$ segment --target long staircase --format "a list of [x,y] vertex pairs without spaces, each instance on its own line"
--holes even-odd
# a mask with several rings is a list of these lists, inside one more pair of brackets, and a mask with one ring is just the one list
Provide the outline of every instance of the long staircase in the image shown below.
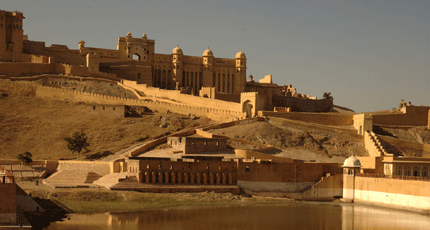
[[95,184],[109,189],[114,186],[121,182],[119,181],[127,178],[127,172],[122,172],[124,173],[112,173],[104,176],[100,178],[93,182],[93,184]]
[[383,156],[388,156],[393,154],[387,152],[381,143],[379,139],[375,133],[371,131],[367,131],[366,133],[365,131],[365,147],[368,152],[370,156],[378,157]]

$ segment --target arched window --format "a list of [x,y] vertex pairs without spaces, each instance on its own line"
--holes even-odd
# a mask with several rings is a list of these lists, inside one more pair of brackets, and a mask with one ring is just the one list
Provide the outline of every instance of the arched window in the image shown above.
[[386,166],[385,164],[385,175],[390,176],[392,175],[391,170],[391,165],[387,164]]

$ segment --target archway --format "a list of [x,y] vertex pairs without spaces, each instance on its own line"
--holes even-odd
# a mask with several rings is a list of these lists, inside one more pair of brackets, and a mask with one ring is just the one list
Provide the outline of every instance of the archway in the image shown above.
[[252,118],[253,116],[253,106],[250,100],[248,100],[243,103],[242,112],[246,113],[246,118]]
[[140,61],[141,60],[141,56],[139,54],[135,53],[134,55],[133,53],[132,59],[135,60]]

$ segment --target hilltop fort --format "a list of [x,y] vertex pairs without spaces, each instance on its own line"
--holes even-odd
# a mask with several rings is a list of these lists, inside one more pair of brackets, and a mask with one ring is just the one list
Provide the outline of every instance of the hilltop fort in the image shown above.
[[[397,110],[357,114],[345,108],[338,113],[332,99],[320,99],[299,93],[290,85],[281,86],[273,83],[271,74],[256,82],[251,74],[247,79],[247,57],[241,50],[232,58],[219,58],[208,48],[199,56],[187,56],[179,46],[174,47],[171,54],[155,53],[155,40],[148,39],[146,34],[139,38],[133,37],[131,33],[118,38],[117,49],[86,47],[84,41],[80,41],[76,50],[63,45],[53,45],[46,47],[44,42],[28,40],[28,36],[23,33],[23,12],[0,11],[0,113],[1,137],[0,159],[0,200],[6,204],[0,208],[0,224],[17,224],[17,206],[29,211],[42,210],[15,183],[17,178],[43,179],[43,183],[54,188],[101,188],[147,192],[193,192],[212,191],[223,193],[272,196],[306,200],[331,200],[342,197],[346,202],[360,202],[428,212],[430,208],[429,180],[430,170],[430,118],[428,106],[415,106],[402,100]],[[85,130],[90,137],[90,151],[85,154],[85,160],[73,158],[58,149],[65,149],[64,137],[75,129]],[[16,152],[32,150],[37,159],[26,166],[13,159]]]

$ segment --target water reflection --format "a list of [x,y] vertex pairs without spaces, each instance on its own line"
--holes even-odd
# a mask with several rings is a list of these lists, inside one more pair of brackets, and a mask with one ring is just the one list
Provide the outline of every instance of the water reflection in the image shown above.
[[51,230],[58,229],[89,229],[93,230],[100,229],[173,229],[177,230],[202,229],[286,229],[402,229],[430,229],[430,218],[419,214],[350,204],[312,203],[294,203],[282,205],[254,205],[223,207],[213,207],[167,210],[161,210],[127,213],[69,214],[70,220],[53,223],[47,228]]

